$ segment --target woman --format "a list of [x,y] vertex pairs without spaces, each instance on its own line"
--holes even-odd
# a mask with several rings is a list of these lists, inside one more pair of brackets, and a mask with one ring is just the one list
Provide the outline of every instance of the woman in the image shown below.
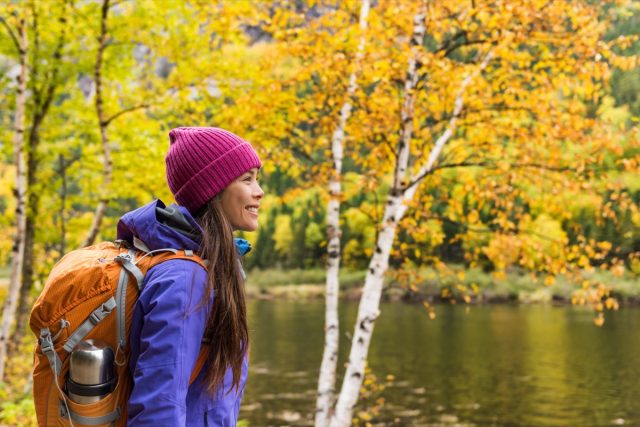
[[[166,261],[149,270],[135,308],[130,335],[130,366],[134,384],[128,407],[128,426],[232,426],[236,423],[247,374],[247,351],[249,343],[242,267],[239,260],[250,248],[246,241],[233,238],[233,230],[253,231],[257,229],[259,204],[264,194],[256,179],[261,162],[251,145],[237,136],[221,128],[174,128],[170,133],[170,146],[166,159],[166,176],[169,187],[179,205],[166,206],[158,200],[123,216],[118,225],[118,237],[146,250],[169,248],[192,250],[208,262],[207,271],[197,263],[181,259]],[[192,384],[190,379],[203,341],[210,344],[207,362]]]

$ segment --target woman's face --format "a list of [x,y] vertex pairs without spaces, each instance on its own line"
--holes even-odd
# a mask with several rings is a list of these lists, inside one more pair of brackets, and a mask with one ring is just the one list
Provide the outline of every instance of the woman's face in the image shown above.
[[231,224],[234,231],[238,230],[247,231],[255,231],[258,227],[258,214],[260,202],[264,194],[257,180],[258,168],[253,168],[242,175],[229,184],[222,193],[220,199],[221,209]]

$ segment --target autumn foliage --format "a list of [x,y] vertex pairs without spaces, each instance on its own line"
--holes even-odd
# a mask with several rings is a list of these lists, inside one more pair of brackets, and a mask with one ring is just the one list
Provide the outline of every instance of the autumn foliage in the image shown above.
[[[163,178],[168,129],[181,125],[221,126],[252,141],[264,159],[263,182],[266,191],[259,232],[249,238],[256,244],[247,267],[311,268],[324,266],[327,185],[333,176],[331,138],[344,103],[349,100],[353,107],[345,131],[340,217],[342,265],[365,270],[379,248],[378,237],[393,223],[387,275],[413,293],[425,268],[451,283],[440,299],[469,301],[477,291],[466,285],[459,267],[485,270],[498,279],[516,271],[544,287],[561,277],[575,286],[572,303],[593,306],[596,325],[604,322],[603,311],[620,306],[610,286],[616,278],[640,276],[640,146],[637,99],[631,94],[638,68],[638,30],[622,31],[639,16],[637,3],[621,0],[608,2],[527,0],[467,1],[378,0],[371,6],[366,33],[358,26],[358,0],[182,2],[113,2],[104,28],[98,2],[10,2],[0,6],[1,30],[13,35],[20,19],[27,20],[28,47],[25,152],[32,175],[26,188],[33,238],[26,251],[31,266],[26,296],[37,291],[56,259],[85,240],[98,202],[109,199],[97,239],[113,239],[118,215],[156,197],[172,202]],[[19,53],[13,38],[0,37],[0,265],[8,265],[15,229],[15,166],[12,159]],[[106,179],[102,129],[107,129],[113,178]],[[96,115],[96,60],[100,56],[102,113]],[[424,9],[423,34],[414,44],[415,17]],[[395,196],[402,207],[390,222],[384,211]],[[348,96],[349,76],[357,75],[357,91]],[[366,41],[360,58],[357,53],[361,36]],[[433,317],[433,301],[424,301],[428,312]]]

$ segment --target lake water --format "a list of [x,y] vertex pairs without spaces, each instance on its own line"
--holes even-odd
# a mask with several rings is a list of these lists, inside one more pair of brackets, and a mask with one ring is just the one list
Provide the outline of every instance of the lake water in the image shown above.
[[[609,314],[603,328],[594,327],[590,310],[572,307],[494,305],[490,306],[437,306],[437,320],[429,320],[421,306],[390,303],[382,305],[369,354],[369,366],[382,384],[389,373],[396,378],[378,395],[374,394],[368,404],[378,397],[386,399],[379,413],[371,422],[375,425],[429,426],[581,426],[640,425],[640,309],[625,309]],[[284,425],[299,426],[312,425],[315,402],[316,381],[322,353],[324,304],[320,301],[251,301],[249,307],[252,342],[250,372],[240,417],[253,426]],[[341,313],[340,367],[345,363],[350,343],[347,334],[352,332],[357,309],[357,303],[342,302]]]

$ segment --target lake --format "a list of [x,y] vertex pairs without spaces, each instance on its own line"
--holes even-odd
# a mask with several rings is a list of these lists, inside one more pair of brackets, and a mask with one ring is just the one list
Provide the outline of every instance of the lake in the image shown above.
[[[373,393],[365,404],[370,406],[377,397],[384,397],[384,404],[371,422],[376,425],[429,426],[585,426],[640,425],[640,336],[636,328],[640,325],[640,310],[631,308],[607,314],[605,326],[594,327],[592,312],[587,309],[575,307],[491,305],[483,306],[438,306],[436,320],[430,320],[421,306],[398,303],[382,304],[369,353],[369,365],[379,384],[385,384],[388,373],[395,377],[381,393]],[[250,371],[240,416],[252,426],[285,425],[297,426],[312,425],[315,406],[316,381],[322,354],[324,306],[323,301],[251,301],[248,307],[252,337]],[[357,308],[356,302],[341,302],[340,368],[346,361]]]

